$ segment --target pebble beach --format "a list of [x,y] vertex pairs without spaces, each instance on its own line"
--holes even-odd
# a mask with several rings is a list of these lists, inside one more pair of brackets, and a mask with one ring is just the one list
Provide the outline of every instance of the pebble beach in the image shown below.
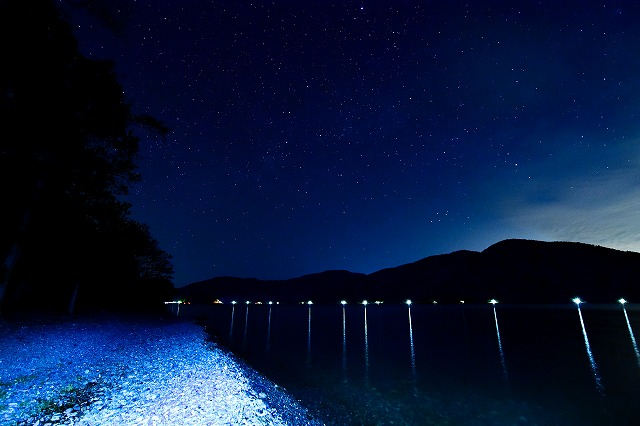
[[204,328],[191,322],[168,319],[154,320],[102,318],[92,319],[38,322],[0,322],[0,425],[306,425],[322,425],[288,393],[253,370],[229,353],[208,340]]

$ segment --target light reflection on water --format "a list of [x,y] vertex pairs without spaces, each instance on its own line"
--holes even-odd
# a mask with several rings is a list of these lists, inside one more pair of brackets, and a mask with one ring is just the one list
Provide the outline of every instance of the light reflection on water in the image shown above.
[[229,336],[229,340],[232,340],[233,336],[234,321],[235,307],[235,303],[232,307],[231,317],[230,324]]
[[508,373],[505,360],[500,333],[497,315],[496,308],[495,304],[493,304],[493,311],[495,323],[496,332],[498,345],[504,379],[508,381]]
[[408,308],[409,331],[410,349],[411,370],[412,380],[415,381],[416,379],[416,369],[415,354],[415,350],[413,336],[413,330],[411,314],[411,307],[409,303]]
[[626,322],[633,348],[636,358],[638,365],[639,367],[640,365],[640,354],[634,335],[629,318],[627,314],[626,308],[624,304],[622,304],[622,307]]
[[[622,336],[627,347],[631,336],[635,357],[628,354],[635,372],[640,362],[632,330],[635,312],[633,307],[623,310],[626,328],[620,320],[618,306],[608,314],[589,306],[579,309],[580,331],[575,327],[575,307],[524,309],[501,304],[499,318],[495,307],[471,305],[461,306],[393,305],[369,306],[359,303],[345,306],[246,306],[244,322],[235,320],[235,306],[207,307],[219,311],[221,320],[213,321],[207,329],[215,332],[216,325],[221,326],[219,337],[229,336],[224,343],[258,369],[290,390],[302,392],[300,398],[313,405],[315,401],[323,401],[322,407],[330,406],[333,397],[342,405],[353,399],[352,415],[375,415],[378,423],[413,424],[426,411],[433,412],[433,403],[438,407],[430,421],[453,424],[468,424],[457,418],[461,403],[471,413],[497,412],[504,421],[485,424],[509,424],[506,419],[528,418],[531,424],[546,424],[597,425],[599,399],[616,402],[604,393],[603,382],[615,398],[623,397],[612,412],[619,413],[631,408],[640,411],[634,404],[623,405],[624,398],[635,399],[634,392],[640,392],[640,383],[631,379],[622,365],[611,366],[612,354],[601,358],[613,345],[612,339]],[[493,379],[498,375],[508,376],[509,386]],[[586,349],[590,365],[580,363]],[[501,362],[496,363],[496,338]],[[595,364],[594,349],[600,363]],[[617,324],[620,331],[609,330]],[[621,421],[616,424],[640,424]],[[372,400],[380,407],[374,409]],[[506,355],[510,362],[507,370]]]
[[248,302],[246,305],[245,318],[244,329],[242,346],[244,352],[247,348],[247,342],[248,324],[249,306]]
[[308,309],[308,322],[307,343],[307,364],[310,365],[311,361],[311,306],[309,306]]
[[343,303],[342,310],[342,369],[345,375],[347,370],[347,352],[346,329],[346,309]]
[[271,324],[272,308],[273,307],[269,306],[268,316],[267,325],[267,334],[266,345],[266,349],[267,353],[270,349],[271,335]]
[[367,309],[367,304],[365,300],[364,307],[364,353],[365,375],[365,383],[369,383],[369,347],[368,332]]
[[581,326],[586,350],[595,382],[597,391],[604,396],[604,390],[598,368],[592,353],[591,348],[584,323],[581,309],[579,304],[577,304],[577,307]]

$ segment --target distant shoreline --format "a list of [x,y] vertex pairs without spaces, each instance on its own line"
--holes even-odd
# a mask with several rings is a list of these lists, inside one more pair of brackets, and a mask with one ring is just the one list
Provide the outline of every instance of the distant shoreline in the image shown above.
[[577,242],[550,242],[512,239],[499,242],[480,252],[461,250],[452,253],[432,256],[410,263],[365,274],[341,270],[331,270],[284,280],[261,280],[252,278],[218,277],[176,288],[178,298],[189,302],[210,304],[217,300],[227,303],[235,301],[239,304],[258,301],[291,304],[310,301],[314,303],[338,303],[343,299],[349,303],[378,300],[399,303],[409,299],[418,303],[457,303],[462,300],[468,303],[485,303],[494,298],[503,303],[526,304],[571,304],[573,298],[578,297],[590,303],[615,303],[622,297],[633,303],[640,301],[640,289],[637,285],[637,277],[640,270],[640,253],[622,251]]

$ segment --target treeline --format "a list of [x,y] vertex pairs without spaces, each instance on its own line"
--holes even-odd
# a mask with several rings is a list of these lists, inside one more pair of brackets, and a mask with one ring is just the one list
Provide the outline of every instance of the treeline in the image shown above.
[[111,62],[92,60],[81,55],[72,32],[51,0],[2,0],[0,4],[0,41],[3,58],[0,70],[0,179],[3,218],[0,222],[0,303],[3,314],[24,310],[68,311],[94,309],[144,309],[155,306],[172,295],[173,268],[169,256],[152,236],[147,226],[130,218],[130,205],[122,199],[139,179],[135,164],[141,134],[163,138],[169,130],[153,118],[134,114],[125,99]]

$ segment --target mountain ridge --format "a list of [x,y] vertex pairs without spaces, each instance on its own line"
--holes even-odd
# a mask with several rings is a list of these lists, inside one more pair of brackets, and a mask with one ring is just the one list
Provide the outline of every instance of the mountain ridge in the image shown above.
[[480,252],[465,250],[431,256],[409,263],[365,274],[341,270],[329,270],[284,280],[261,280],[253,278],[219,277],[194,283],[178,289],[178,296],[195,303],[209,303],[217,299],[226,302],[237,300],[290,303],[298,303],[309,300],[319,303],[336,303],[341,300],[359,302],[365,299],[399,302],[408,298],[420,302],[458,303],[463,300],[473,303],[483,303],[492,297],[508,303],[563,303],[578,295],[588,301],[603,303],[615,302],[619,297],[640,300],[640,253],[619,250],[577,242],[551,242],[517,239],[507,239],[493,244]]

